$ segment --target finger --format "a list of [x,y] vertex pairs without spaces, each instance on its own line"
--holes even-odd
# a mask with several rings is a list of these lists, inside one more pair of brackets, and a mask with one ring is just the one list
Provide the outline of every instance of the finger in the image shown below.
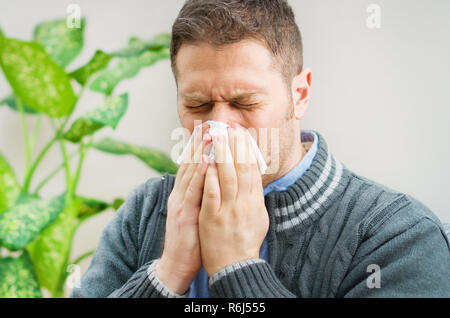
[[263,192],[262,178],[256,151],[258,146],[256,142],[257,137],[256,134],[256,130],[252,129],[246,129],[241,126],[237,125],[241,130],[245,137],[245,142],[243,144],[246,150],[247,160],[247,167],[250,171],[250,192],[257,191]]
[[202,162],[198,165],[190,183],[187,189],[185,199],[185,204],[190,207],[195,208],[200,207],[202,198],[204,185],[205,181],[206,172],[208,167],[208,157],[203,154],[202,157]]
[[217,166],[215,162],[209,162],[205,178],[205,182],[204,186],[202,202],[202,209],[208,216],[212,213],[218,212],[220,208],[222,199],[220,186],[218,176]]
[[243,193],[247,194],[251,191],[252,176],[252,172],[249,160],[249,143],[247,139],[247,134],[245,130],[237,127],[235,128],[229,128],[230,142],[230,146],[234,160],[234,164],[237,176],[238,194],[242,194]]
[[214,145],[216,150],[217,168],[221,193],[221,198],[224,203],[230,201],[235,200],[237,192],[237,178],[230,148],[224,136],[217,136],[214,140]]
[[248,158],[249,166],[251,173],[251,178],[250,187],[252,192],[256,190],[262,192],[263,190],[261,172],[259,165],[256,152],[258,146],[256,142],[257,137],[255,130],[250,129],[245,131],[246,147],[248,151]]
[[257,146],[256,142],[253,143],[251,139],[253,137],[249,134],[247,134],[247,142],[249,143],[248,148],[249,146],[249,155],[250,159],[249,160],[251,164],[251,187],[251,191],[258,191],[263,192],[263,187],[262,182],[261,171],[259,165],[259,163],[257,159],[256,150],[253,146],[255,143],[257,148]]
[[[193,154],[199,147],[202,141],[202,137],[209,128],[208,124],[204,123],[201,127],[197,126],[194,129],[187,145],[183,153],[183,159],[178,170],[176,178],[174,187],[177,187],[180,182],[183,178],[183,176],[188,168],[189,168],[190,164],[194,162],[193,158]],[[191,138],[193,134],[195,137]],[[201,161],[199,160],[196,162],[198,163]]]
[[203,154],[205,154],[209,143],[211,143],[211,137],[209,134],[205,134],[202,142],[201,146],[198,146],[198,148],[196,152],[193,157],[195,160],[187,166],[186,170],[180,181],[180,185],[179,186],[181,190],[182,191],[188,187],[194,176],[195,172],[199,165],[201,165],[201,159]]

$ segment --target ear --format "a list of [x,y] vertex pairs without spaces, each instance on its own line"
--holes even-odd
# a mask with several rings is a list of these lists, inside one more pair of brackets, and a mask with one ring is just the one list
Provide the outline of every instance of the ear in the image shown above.
[[292,94],[294,101],[294,116],[296,120],[300,120],[305,114],[310,101],[311,85],[312,74],[311,69],[305,68],[302,72],[295,77],[292,82]]

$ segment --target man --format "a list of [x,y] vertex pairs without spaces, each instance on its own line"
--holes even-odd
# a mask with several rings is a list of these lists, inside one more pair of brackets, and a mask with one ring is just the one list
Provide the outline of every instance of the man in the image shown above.
[[[176,176],[166,174],[161,179],[152,178],[133,191],[104,232],[91,264],[72,294],[73,297],[386,297],[450,297],[450,244],[438,219],[428,208],[410,196],[395,191],[353,173],[331,154],[323,137],[317,131],[300,131],[299,120],[304,116],[310,99],[311,71],[303,67],[301,36],[291,8],[285,0],[187,0],[174,24],[172,32],[171,60],[178,91],[178,111],[183,127],[193,133],[195,120],[203,122],[210,120],[229,123],[229,144],[222,138],[212,139],[205,123],[192,145]],[[248,148],[250,138],[245,130],[255,128],[254,138],[259,139],[259,127],[278,131],[277,150],[270,148],[270,165],[278,169],[261,176],[253,151],[249,151],[249,160],[244,162],[236,160],[240,151]],[[222,161],[210,162],[205,155],[212,144]]]

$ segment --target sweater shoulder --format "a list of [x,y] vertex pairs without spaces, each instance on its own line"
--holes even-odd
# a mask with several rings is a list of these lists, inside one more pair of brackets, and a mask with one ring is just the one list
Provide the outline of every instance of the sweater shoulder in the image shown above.
[[409,194],[396,190],[365,177],[351,173],[350,184],[348,188],[359,189],[352,193],[348,193],[352,202],[347,209],[347,213],[359,214],[357,217],[353,216],[356,222],[358,234],[360,240],[368,236],[373,235],[379,231],[391,232],[395,232],[399,233],[407,230],[425,219],[429,220],[444,231],[442,223],[429,207]]
[[118,213],[122,219],[122,227],[125,225],[128,231],[138,234],[138,241],[141,242],[146,231],[146,226],[149,220],[159,212],[161,208],[161,202],[163,198],[162,192],[164,179],[160,177],[152,177],[132,189],[128,195],[125,201],[119,210]]
[[[127,199],[134,198],[142,201],[142,203],[147,203],[147,205],[151,203],[160,203],[159,206],[159,210],[163,210],[166,206],[166,201],[172,190],[174,183],[175,176],[167,173],[160,177],[152,177],[148,179],[134,188]],[[143,212],[149,212],[148,210]],[[155,205],[157,204],[150,204]]]
[[174,176],[166,174],[161,177],[153,177],[148,179],[134,188],[130,193],[123,206],[123,211],[119,211],[122,215],[121,229],[122,233],[129,233],[133,238],[136,247],[139,252],[139,260],[138,264],[141,265],[155,257],[160,251],[164,230],[164,222],[167,211],[167,201],[173,186],[174,180]]
[[153,177],[148,179],[144,182],[136,186],[132,189],[128,195],[124,204],[126,209],[130,213],[139,214],[151,212],[152,211],[143,210],[143,208],[146,204],[144,203],[152,202],[156,203],[160,195],[160,191],[161,187],[162,179],[157,177]]
[[148,218],[151,214],[160,213],[166,216],[167,210],[167,200],[173,188],[175,176],[167,173],[160,177],[152,177],[148,179],[134,188],[131,193],[130,196],[136,203],[135,211],[140,215],[140,218]]

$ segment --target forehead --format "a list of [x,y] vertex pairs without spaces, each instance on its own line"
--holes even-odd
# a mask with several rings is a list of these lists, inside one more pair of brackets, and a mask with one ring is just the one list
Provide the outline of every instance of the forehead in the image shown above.
[[208,93],[208,89],[221,88],[230,92],[242,91],[257,92],[268,90],[273,79],[279,77],[279,73],[275,70],[272,55],[259,41],[253,40],[244,40],[239,42],[218,47],[203,42],[195,44],[183,44],[178,51],[176,64],[177,66],[177,82],[179,91],[183,93],[194,92],[201,92]]

